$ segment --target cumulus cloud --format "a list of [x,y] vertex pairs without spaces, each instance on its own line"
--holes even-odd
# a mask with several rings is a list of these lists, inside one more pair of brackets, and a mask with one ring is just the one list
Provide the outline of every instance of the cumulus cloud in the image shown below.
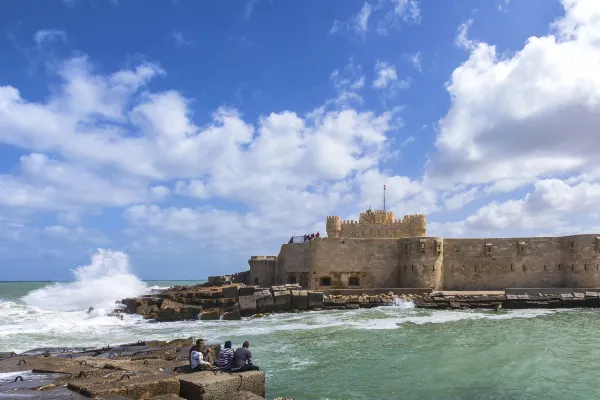
[[493,45],[468,39],[466,34],[459,40],[469,51],[469,58],[453,72],[447,86],[452,102],[449,112],[439,121],[439,130],[436,142],[437,151],[429,157],[427,176],[449,184],[460,182],[471,184],[493,183],[506,181],[532,183],[537,179],[555,174],[592,173],[597,170],[596,163],[600,150],[595,133],[600,117],[600,82],[597,78],[600,70],[600,30],[597,23],[600,19],[600,2],[586,0],[564,0],[565,14],[552,24],[552,32],[546,36],[529,38],[522,49],[509,56],[499,55]]
[[[96,73],[87,56],[78,56],[59,65],[56,72],[61,81],[45,101],[30,102],[15,87],[0,86],[0,142],[21,149],[25,154],[13,173],[0,175],[0,208],[38,212],[55,212],[60,223],[46,232],[58,238],[60,233],[75,235],[86,214],[110,207],[124,208],[123,217],[147,239],[135,236],[132,246],[139,249],[152,238],[175,236],[227,244],[228,251],[240,246],[261,248],[266,243],[280,243],[282,237],[323,228],[323,217],[340,209],[355,212],[360,189],[357,179],[375,171],[388,152],[388,133],[397,128],[397,111],[382,112],[362,111],[338,100],[362,89],[365,84],[362,68],[350,61],[346,67],[332,74],[331,82],[339,96],[305,115],[285,111],[263,114],[255,124],[247,123],[237,109],[222,107],[214,110],[211,119],[200,126],[195,123],[191,107],[194,101],[173,90],[154,92],[148,86],[150,81],[167,73],[157,64],[144,63],[106,75]],[[157,202],[180,196],[212,204],[219,198],[240,206],[241,211],[220,210],[206,207],[178,207]],[[390,176],[391,182],[411,186],[401,177]],[[421,206],[415,202],[413,213]],[[398,201],[398,207],[409,207]]]

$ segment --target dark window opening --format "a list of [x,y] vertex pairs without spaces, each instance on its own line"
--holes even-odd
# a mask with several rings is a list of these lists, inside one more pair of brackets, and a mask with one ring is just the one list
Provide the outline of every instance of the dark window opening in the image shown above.
[[320,286],[331,286],[331,278],[327,277],[324,277],[320,278]]
[[348,284],[350,286],[360,286],[360,279],[357,277],[349,277]]
[[255,277],[254,283],[255,285],[259,285],[259,278],[257,277]]
[[297,279],[295,275],[292,275],[288,277],[288,283],[291,284],[295,284],[297,283]]

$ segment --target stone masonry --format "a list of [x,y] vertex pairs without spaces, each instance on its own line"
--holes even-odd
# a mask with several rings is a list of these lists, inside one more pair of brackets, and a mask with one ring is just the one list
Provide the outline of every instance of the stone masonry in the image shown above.
[[250,275],[268,284],[298,284],[309,290],[394,288],[431,288],[435,290],[500,290],[518,287],[525,288],[600,287],[600,235],[590,234],[555,237],[461,239],[447,239],[426,236],[425,215],[405,216],[402,221],[396,220],[393,213],[382,211],[369,211],[362,213],[359,221],[342,221],[337,217],[327,217],[327,238],[316,239],[308,243],[283,244],[278,257],[250,259]]

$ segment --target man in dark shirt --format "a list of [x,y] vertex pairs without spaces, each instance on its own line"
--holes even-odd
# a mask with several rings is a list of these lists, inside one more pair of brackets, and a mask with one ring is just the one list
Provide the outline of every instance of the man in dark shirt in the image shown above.
[[259,370],[259,367],[253,365],[252,360],[252,355],[249,349],[249,342],[245,341],[242,347],[235,350],[231,364],[230,372],[239,372]]

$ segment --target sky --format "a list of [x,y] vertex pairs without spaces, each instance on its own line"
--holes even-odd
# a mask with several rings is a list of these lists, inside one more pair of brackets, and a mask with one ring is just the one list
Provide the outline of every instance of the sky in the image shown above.
[[550,236],[600,232],[600,169],[596,162],[600,153],[600,3],[596,0],[419,0],[265,0],[215,1],[169,0],[10,0],[0,2],[0,280],[70,280],[73,267],[87,264],[98,247],[126,252],[135,273],[145,279],[193,279],[245,270],[250,255],[276,255],[292,235],[325,231],[326,215],[355,219],[367,208],[382,209],[383,184],[387,185],[386,206],[400,218],[405,214],[426,214],[428,236],[459,237]]

